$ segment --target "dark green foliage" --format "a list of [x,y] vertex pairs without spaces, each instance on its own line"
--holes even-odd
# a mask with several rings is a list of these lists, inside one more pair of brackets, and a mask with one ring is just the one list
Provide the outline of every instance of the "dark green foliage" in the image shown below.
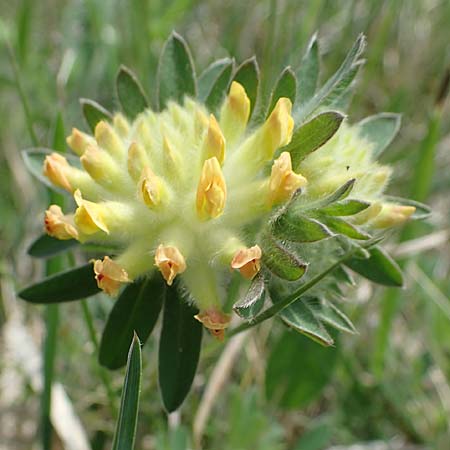
[[131,70],[124,66],[121,66],[116,79],[116,89],[118,98],[122,109],[126,116],[132,120],[140,113],[150,106],[143,89],[136,76]]
[[52,237],[46,234],[43,234],[32,243],[26,252],[31,256],[38,258],[47,258],[58,254],[64,252],[73,247],[78,245],[80,243],[74,239],[64,240],[60,240]]
[[240,300],[233,306],[234,311],[241,317],[247,320],[253,319],[263,308],[266,297],[265,285],[263,276],[259,272],[253,279],[249,288],[245,296]]
[[112,117],[111,113],[95,101],[89,99],[85,99],[81,98],[80,102],[85,120],[92,132],[94,132],[97,124],[102,120],[111,121]]

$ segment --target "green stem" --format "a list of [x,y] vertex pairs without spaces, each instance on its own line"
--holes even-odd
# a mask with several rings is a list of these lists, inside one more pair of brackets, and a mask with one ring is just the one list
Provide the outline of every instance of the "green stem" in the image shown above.
[[290,295],[274,304],[259,315],[251,322],[244,323],[233,329],[227,334],[228,338],[255,326],[269,319],[299,299],[300,296],[313,287],[325,277],[354,254],[357,249],[355,248],[348,252],[341,258],[331,265],[326,269],[301,286]]
[[[118,415],[118,409],[116,401],[116,397],[114,393],[109,375],[106,370],[102,367],[98,366],[98,373],[100,377],[105,388],[109,403],[109,406],[114,419],[117,419]],[[87,328],[90,339],[94,347],[95,353],[97,356],[99,352],[99,344],[95,329],[93,322],[93,318],[87,302],[84,298],[81,303],[84,320]]]
[[33,125],[33,121],[30,108],[28,102],[21,80],[19,68],[16,59],[14,52],[8,40],[6,42],[7,52],[10,60],[11,66],[13,70],[14,78],[17,90],[20,97],[26,119],[27,130],[31,140],[34,146],[39,146],[39,141],[35,133]]

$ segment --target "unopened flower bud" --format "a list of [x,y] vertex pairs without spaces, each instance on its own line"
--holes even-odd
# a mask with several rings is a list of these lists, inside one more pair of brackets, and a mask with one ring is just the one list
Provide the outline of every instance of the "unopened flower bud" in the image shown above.
[[203,168],[197,190],[196,203],[197,213],[200,219],[205,220],[218,217],[223,213],[226,201],[226,186],[224,177],[219,163],[216,157],[212,157],[204,162]]
[[376,228],[386,228],[403,224],[405,222],[412,216],[416,209],[414,206],[407,206],[391,204],[383,204],[383,207],[381,211],[370,224]]
[[179,274],[183,273],[186,269],[186,264],[184,256],[183,256],[176,246],[165,246],[161,244],[158,247],[155,254],[155,264],[158,268],[163,276],[168,285],[171,286],[175,277]]
[[74,225],[73,216],[64,215],[61,209],[58,205],[51,205],[45,213],[44,226],[47,234],[58,239],[63,240],[74,239],[78,239],[78,232]]
[[125,138],[127,137],[130,131],[130,126],[128,122],[128,121],[123,114],[118,113],[114,115],[113,119],[113,123],[114,127],[117,131],[120,136],[120,137]]
[[290,199],[296,190],[306,185],[307,181],[302,175],[295,173],[292,169],[291,157],[289,152],[283,152],[278,159],[274,161],[269,182],[269,204],[271,205],[280,203]]
[[127,161],[128,171],[132,179],[136,181],[139,180],[142,170],[145,166],[149,165],[149,160],[145,150],[142,145],[136,142],[132,142],[128,150],[128,157]]
[[101,184],[105,184],[110,185],[112,181],[117,175],[118,169],[116,164],[110,155],[96,145],[94,144],[87,147],[84,153],[81,157],[80,160],[85,170],[93,179]]
[[246,93],[244,88],[240,83],[233,81],[231,85],[230,90],[221,110],[220,119],[220,126],[227,140],[231,143],[235,143],[244,132],[246,128],[250,113],[250,101]]
[[88,146],[94,144],[95,140],[91,136],[86,134],[82,132],[76,128],[73,128],[71,135],[66,138],[66,141],[68,145],[77,155],[82,156]]
[[222,311],[215,309],[210,309],[201,312],[193,317],[202,323],[204,327],[208,329],[214,337],[220,341],[223,341],[225,333],[225,329],[229,326],[231,320],[231,316],[222,312]]
[[217,121],[213,114],[211,114],[209,119],[208,128],[203,145],[203,154],[205,155],[205,159],[207,159],[215,156],[221,165],[223,164],[225,157],[225,139]]
[[107,295],[113,296],[117,294],[122,283],[126,283],[131,282],[125,269],[121,267],[107,256],[105,256],[103,260],[94,260],[94,272],[98,287],[104,291]]
[[71,184],[67,176],[67,172],[71,167],[65,157],[55,152],[49,155],[45,158],[43,169],[43,174],[55,185],[64,189],[69,192],[73,191]]
[[149,208],[153,208],[159,205],[161,200],[161,183],[159,179],[152,171],[147,165],[143,170],[138,185],[138,191],[141,198],[144,202]]
[[120,137],[116,132],[113,127],[104,121],[99,121],[95,128],[95,138],[99,146],[105,150],[112,156],[117,158],[123,156],[125,150],[124,145]]
[[231,268],[239,270],[243,277],[249,279],[253,279],[255,275],[259,272],[260,268],[260,262],[262,255],[261,249],[257,244],[255,246],[238,250],[234,256],[231,262]]
[[96,203],[88,201],[82,198],[81,192],[78,189],[74,194],[74,198],[78,206],[76,211],[74,220],[77,227],[83,234],[90,235],[100,231],[102,231],[108,234],[109,230],[104,220],[103,215],[104,211],[102,206]]

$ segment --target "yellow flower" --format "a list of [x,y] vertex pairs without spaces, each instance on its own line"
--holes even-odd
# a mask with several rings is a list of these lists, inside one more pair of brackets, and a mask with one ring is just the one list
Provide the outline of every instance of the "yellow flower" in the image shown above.
[[381,211],[376,217],[372,220],[371,225],[376,228],[386,228],[403,224],[405,222],[414,214],[416,208],[412,206],[407,206],[392,204],[383,204]]
[[209,120],[208,128],[203,146],[204,147],[203,151],[206,158],[216,157],[220,164],[223,164],[225,157],[225,139],[217,121],[212,113]]
[[63,214],[61,208],[56,205],[51,205],[47,211],[45,212],[44,227],[47,234],[58,239],[63,240],[74,239],[78,239],[78,232],[74,225],[73,216],[67,216]]
[[186,269],[186,264],[184,256],[183,256],[176,246],[165,246],[161,244],[158,247],[155,254],[155,266],[157,266],[167,283],[170,287],[172,285],[173,281],[177,275],[183,273]]
[[142,171],[141,177],[138,186],[139,194],[144,202],[149,208],[153,208],[159,205],[161,198],[161,182],[147,165]]
[[77,155],[82,156],[88,146],[94,144],[95,140],[90,136],[82,132],[76,128],[73,128],[71,135],[67,137],[66,141],[68,145]]
[[94,272],[98,287],[104,291],[107,295],[113,296],[117,294],[122,283],[126,283],[131,282],[126,271],[106,255],[103,260],[94,260]]
[[50,155],[46,156],[43,169],[43,174],[55,185],[64,189],[69,192],[73,192],[73,189],[67,175],[68,170],[70,170],[70,165],[65,157],[57,153],[53,153]]
[[220,165],[216,157],[212,157],[204,162],[200,179],[197,190],[196,205],[198,217],[204,220],[218,217],[224,212],[227,193],[225,181]]
[[290,153],[284,151],[277,160],[275,160],[272,166],[271,174],[269,182],[269,201],[270,205],[277,204],[289,200],[295,191],[300,188],[305,186],[307,182],[306,178],[299,174],[296,174],[292,169],[292,165]]
[[262,254],[261,248],[256,244],[255,246],[238,250],[234,256],[231,262],[231,268],[239,270],[243,277],[249,279],[253,279],[260,270],[260,262]]
[[74,194],[74,198],[78,207],[75,213],[75,223],[80,231],[85,234],[90,235],[102,231],[109,234],[109,230],[104,220],[103,215],[103,208],[99,204],[82,199],[82,193],[78,190]]
[[208,329],[214,337],[220,341],[224,340],[225,333],[225,329],[229,326],[231,320],[231,316],[220,311],[215,309],[211,309],[201,312],[194,317],[204,325],[204,327]]

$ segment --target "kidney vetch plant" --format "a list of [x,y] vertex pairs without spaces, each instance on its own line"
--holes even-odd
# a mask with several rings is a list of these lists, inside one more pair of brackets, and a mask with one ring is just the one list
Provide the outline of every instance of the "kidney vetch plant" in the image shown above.
[[[71,206],[49,205],[43,220],[47,236],[40,237],[29,250],[33,256],[49,256],[79,244],[93,257],[86,264],[55,275],[20,291],[21,298],[34,303],[50,303],[76,300],[102,292],[116,299],[101,339],[99,362],[112,370],[124,365],[134,330],[144,343],[156,324],[160,311],[164,309],[159,347],[159,378],[164,405],[169,412],[179,407],[188,392],[198,363],[203,326],[219,341],[277,315],[287,325],[328,346],[334,343],[325,326],[353,333],[355,328],[339,307],[344,285],[353,283],[349,269],[373,281],[390,286],[401,286],[403,282],[399,267],[379,245],[386,230],[427,214],[425,206],[385,194],[392,170],[376,161],[399,130],[399,117],[394,114],[380,114],[355,123],[348,122],[343,112],[350,100],[353,81],[360,67],[365,38],[360,36],[335,74],[318,89],[318,42],[314,36],[298,69],[284,68],[268,98],[259,95],[259,69],[254,57],[237,66],[230,58],[214,62],[197,79],[189,50],[182,38],[173,33],[164,46],[158,67],[156,105],[151,105],[135,75],[123,66],[118,73],[116,86],[121,112],[111,113],[92,100],[81,101],[89,132],[74,128],[66,141],[75,156],[39,149],[25,151],[25,159],[32,172],[54,188],[68,192],[74,200]],[[240,319],[233,326],[233,310]]]

